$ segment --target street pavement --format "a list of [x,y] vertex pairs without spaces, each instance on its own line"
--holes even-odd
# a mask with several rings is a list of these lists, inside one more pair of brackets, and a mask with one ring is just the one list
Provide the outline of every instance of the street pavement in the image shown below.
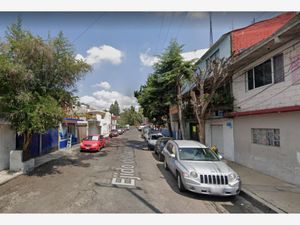
[[22,175],[0,186],[0,212],[7,213],[262,213],[261,209],[257,208],[241,196],[234,198],[199,195],[192,192],[180,193],[177,188],[175,179],[169,171],[165,171],[161,162],[159,162],[155,154],[147,149],[144,140],[140,138],[140,134],[136,129],[132,129],[121,136],[112,139],[110,146],[104,148],[101,152],[91,153],[76,151],[42,165],[29,175]]

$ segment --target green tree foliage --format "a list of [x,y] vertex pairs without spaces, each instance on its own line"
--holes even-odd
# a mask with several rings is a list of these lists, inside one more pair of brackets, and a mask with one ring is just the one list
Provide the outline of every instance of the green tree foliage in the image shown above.
[[[183,46],[178,44],[176,41],[171,41],[168,47],[159,58],[159,61],[154,66],[154,72],[149,76],[145,85],[141,86],[140,90],[135,92],[135,96],[144,111],[144,115],[150,119],[150,121],[156,124],[164,124],[169,121],[169,106],[177,104],[179,109],[179,114],[180,124],[182,124],[182,114],[181,110],[182,106],[182,90],[186,82],[190,80],[194,71],[194,66],[193,61],[185,61],[181,55]],[[169,125],[169,130],[171,131]]]
[[114,104],[113,102],[110,106],[109,112],[115,115],[119,116],[120,114],[120,110],[119,105],[116,99],[114,102]]
[[128,109],[124,109],[122,113],[120,115],[120,119],[118,120],[118,124],[121,126],[125,126],[126,124],[133,125],[137,125],[141,123],[142,123],[143,119],[143,115],[142,115],[141,111],[136,111],[134,107],[132,106]]
[[55,128],[64,117],[64,113],[70,109],[75,102],[75,98],[73,94],[74,89],[78,80],[83,77],[86,72],[90,71],[91,67],[82,60],[76,60],[72,47],[68,40],[60,33],[55,37],[44,40],[39,36],[35,36],[29,31],[24,30],[21,25],[21,21],[20,20],[8,27],[4,41],[0,42],[0,116],[6,118],[17,131],[24,134],[24,141],[23,150],[27,152],[33,133],[42,133],[51,128]]

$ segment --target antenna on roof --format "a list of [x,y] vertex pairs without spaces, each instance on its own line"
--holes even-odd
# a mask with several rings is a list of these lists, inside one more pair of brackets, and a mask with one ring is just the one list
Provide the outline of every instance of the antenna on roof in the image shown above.
[[210,28],[210,48],[213,44],[213,38],[212,23],[212,14],[213,13],[209,12],[209,16]]
[[253,24],[257,21],[255,21],[255,16],[252,21],[252,25]]

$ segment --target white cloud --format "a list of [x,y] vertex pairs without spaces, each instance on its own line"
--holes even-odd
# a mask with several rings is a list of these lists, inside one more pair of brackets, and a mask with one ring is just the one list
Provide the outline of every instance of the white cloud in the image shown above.
[[147,66],[152,66],[157,62],[159,61],[159,58],[154,56],[149,55],[149,53],[151,49],[150,48],[144,53],[140,53],[140,60],[142,64],[142,65]]
[[77,54],[75,58],[78,60],[85,60],[85,59],[81,54]]
[[[159,61],[159,59],[158,57],[149,55],[149,53],[150,49],[146,49],[148,50],[144,53],[141,53],[140,56],[140,60],[142,65],[147,66],[153,66],[154,64],[155,63]],[[200,49],[198,50],[191,51],[189,52],[185,52],[181,54],[185,61],[186,60],[198,59],[202,57],[208,49]]]
[[111,86],[107,81],[102,81],[104,82],[101,82],[95,85],[92,86],[95,87],[99,87],[103,89],[108,90],[112,87]]
[[138,105],[136,98],[124,95],[116,91],[112,91],[102,90],[93,93],[93,96],[86,96],[80,97],[80,102],[88,104],[92,107],[96,109],[104,110],[105,109],[109,109],[110,105],[116,100],[118,101],[120,108],[121,109],[128,108],[131,106],[137,107]]
[[186,52],[181,54],[184,59],[188,61],[188,60],[197,59],[201,58],[205,53],[208,49],[198,49],[200,50],[189,51],[191,52]]
[[85,61],[90,65],[99,64],[103,62],[109,62],[115,65],[117,65],[121,63],[124,56],[124,53],[121,51],[111,46],[107,45],[103,45],[98,47],[93,47],[89,49],[86,51],[87,55],[86,57],[83,56],[79,54],[76,55],[76,59],[81,59]]

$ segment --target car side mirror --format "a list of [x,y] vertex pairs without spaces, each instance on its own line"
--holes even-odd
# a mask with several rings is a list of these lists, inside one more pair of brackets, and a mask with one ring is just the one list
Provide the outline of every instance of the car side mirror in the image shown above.
[[223,158],[223,156],[219,154],[218,155],[219,159],[222,160]]

